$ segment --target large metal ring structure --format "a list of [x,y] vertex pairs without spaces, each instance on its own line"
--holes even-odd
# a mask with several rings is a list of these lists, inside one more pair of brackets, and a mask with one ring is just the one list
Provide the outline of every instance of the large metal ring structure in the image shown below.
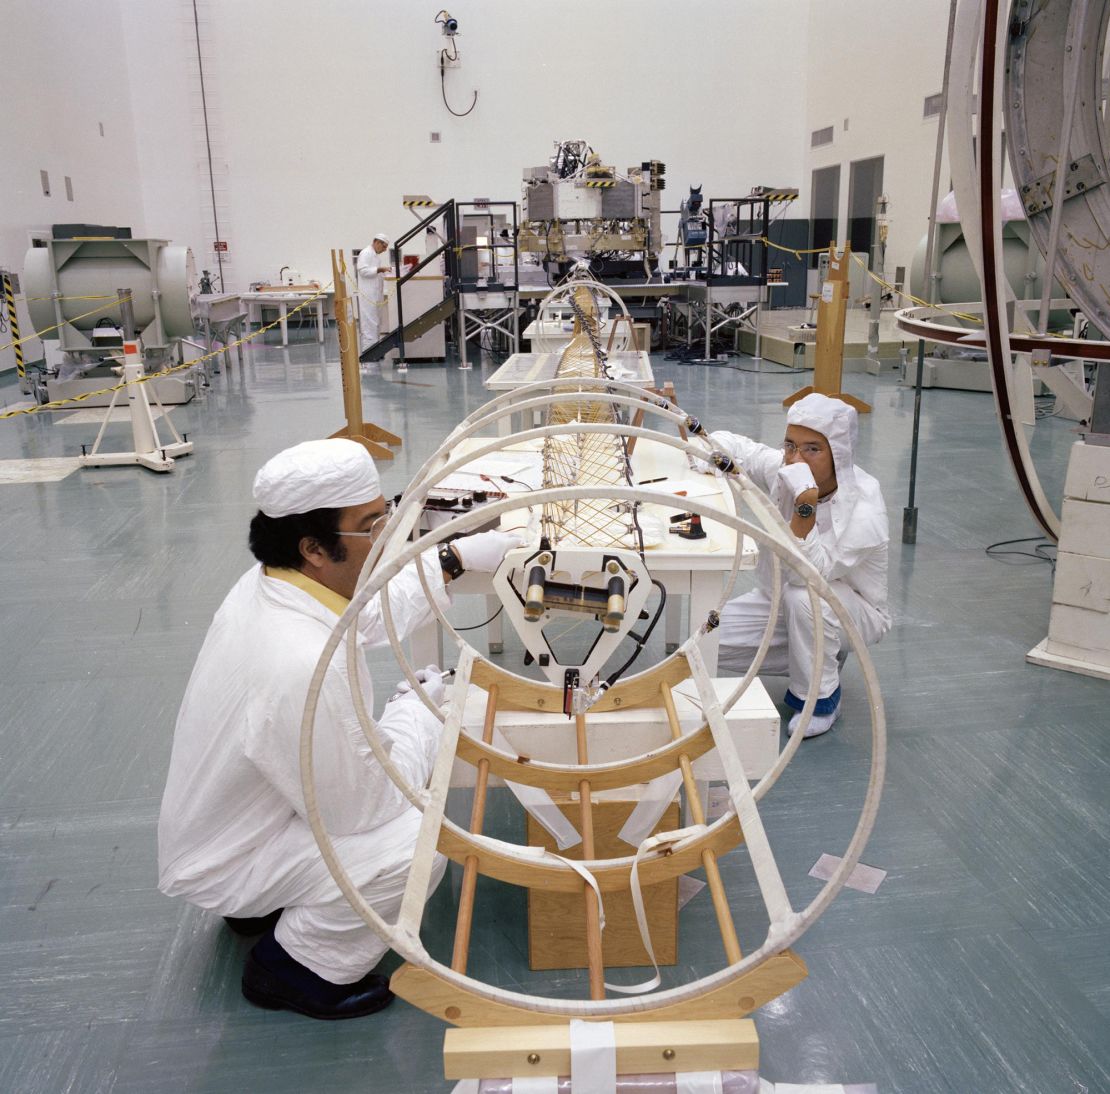
[[1108,162],[1106,121],[1102,112],[1110,4],[1093,0],[1016,0],[1011,7],[1006,39],[1006,93],[1004,107],[1011,165],[1033,236],[1070,297],[1105,336],[1110,337],[1110,169]]
[[[622,298],[608,285],[572,271],[568,277],[553,288],[539,303],[536,311],[537,323],[541,322],[548,308],[559,306],[563,301],[568,309],[571,305],[571,294],[577,289],[587,289],[597,301],[605,301],[617,314],[610,322],[607,352],[627,350],[633,342],[632,318]],[[563,335],[554,336],[541,334],[531,340],[535,352],[554,352],[566,344],[567,338]]]
[[[560,379],[507,393],[468,417],[425,464],[366,561],[355,596],[337,624],[319,660],[305,707],[301,744],[302,780],[308,819],[335,882],[368,925],[409,962],[392,979],[397,994],[454,1024],[516,1024],[561,1018],[646,1019],[740,1015],[761,1005],[804,977],[804,965],[787,949],[823,913],[857,863],[877,813],[885,760],[885,724],[875,671],[857,629],[827,583],[798,551],[777,508],[739,471],[725,477],[733,505],[751,510],[751,520],[686,497],[680,507],[737,532],[751,537],[774,556],[777,578],[784,567],[804,579],[817,618],[823,601],[832,609],[861,664],[872,722],[872,752],[868,785],[857,825],[839,867],[805,909],[792,908],[756,808],[795,754],[803,735],[800,731],[754,788],[750,787],[724,723],[724,714],[755,676],[776,622],[780,585],[756,661],[727,700],[718,702],[697,646],[704,625],[659,665],[616,683],[593,708],[613,707],[643,691],[666,697],[673,682],[692,676],[706,715],[700,727],[682,734],[672,722],[673,740],[664,747],[613,762],[566,764],[528,762],[462,732],[463,702],[443,713],[422,690],[400,646],[389,608],[389,583],[404,567],[450,535],[470,531],[515,510],[552,501],[592,500],[603,495],[618,504],[678,506],[675,498],[641,486],[547,488],[493,502],[412,540],[425,496],[446,474],[507,443],[501,437],[459,456],[458,446],[507,415],[581,398],[609,401],[625,410],[641,409],[674,427],[688,419],[676,408],[633,387],[605,379]],[[418,931],[436,847],[458,863],[475,860],[478,873],[520,883],[522,874],[546,888],[583,892],[583,881],[563,860],[461,829],[444,816],[450,771],[457,756],[516,782],[537,786],[626,786],[677,769],[716,745],[726,768],[735,811],[664,846],[635,856],[583,861],[603,892],[626,887],[635,864],[645,885],[676,876],[745,841],[771,923],[762,946],[743,957],[725,942],[727,966],[699,980],[645,996],[621,999],[570,1000],[523,994],[482,982],[434,960],[422,945]],[[366,902],[347,873],[322,822],[312,768],[313,737],[317,699],[326,672],[345,638],[352,681],[367,681],[356,632],[360,612],[379,593],[382,616],[400,666],[423,700],[444,722],[443,737],[428,787],[410,786],[392,764],[357,682],[351,692],[368,746],[407,799],[423,814],[421,832],[397,923],[386,923]],[[439,613],[458,649],[455,694],[465,696],[470,682],[515,695],[518,707],[538,709],[560,690],[493,665],[464,640]],[[605,431],[664,445],[705,461],[713,455],[706,439],[687,440],[642,426],[574,422],[543,426],[517,435],[509,443]],[[815,678],[802,711],[806,725],[818,696]],[[816,628],[816,657],[822,657],[823,628]]]
[[[958,209],[975,212],[964,216],[961,225],[982,284],[983,304],[956,306],[983,312],[983,332],[975,335],[942,322],[940,310],[914,308],[897,313],[899,327],[921,338],[986,347],[1005,446],[1030,513],[1051,539],[1059,536],[1059,520],[1040,483],[1018,415],[1014,353],[1038,355],[1043,365],[1054,359],[1107,360],[1106,344],[1048,336],[1045,325],[1053,303],[1048,298],[1054,278],[1067,287],[1071,301],[1110,339],[1110,198],[1102,84],[1110,3],[1104,0],[1017,0],[1008,6],[997,0],[960,0],[954,38],[948,119],[950,158]],[[1015,306],[1014,331],[1007,325],[1007,307],[1016,304],[1002,269],[1002,117],[1005,112],[1010,162],[1032,232],[1046,259],[1039,315],[1033,317]],[[975,114],[980,118],[977,135],[972,129]]]

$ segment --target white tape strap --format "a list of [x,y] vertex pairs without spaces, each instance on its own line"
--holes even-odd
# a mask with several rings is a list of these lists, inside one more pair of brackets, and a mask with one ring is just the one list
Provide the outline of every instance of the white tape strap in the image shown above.
[[603,900],[599,886],[595,876],[579,862],[548,851],[547,855],[560,861],[575,871],[594,892],[597,898],[599,915],[600,931],[604,931],[606,923]]
[[710,1072],[681,1072],[675,1074],[676,1086],[676,1094],[723,1094],[723,1080],[720,1070]]
[[702,704],[706,721],[709,726],[729,784],[729,792],[740,823],[752,866],[770,919],[772,932],[781,927],[794,913],[760,816],[744,767],[716,696],[715,690],[696,644],[687,650],[687,657]]
[[606,988],[624,994],[639,994],[654,990],[661,982],[661,976],[651,940],[638,873],[638,866],[644,856],[663,847],[677,844],[687,839],[703,834],[707,829],[705,825],[697,825],[651,836],[641,842],[634,858],[630,878],[630,890],[641,940],[654,968],[654,977],[640,984],[626,986],[606,984]]
[[[523,807],[555,841],[560,851],[581,843],[581,835],[546,791],[539,787],[513,783],[506,780],[506,785]],[[503,733],[495,728],[493,732],[492,743],[495,748],[512,756],[516,751]]]
[[[654,969],[654,975],[646,981],[629,985],[612,984],[606,981],[604,985],[606,990],[622,994],[642,994],[655,990],[661,983],[661,976],[650,935],[638,873],[639,861],[646,855],[663,847],[677,844],[705,833],[708,828],[704,825],[696,825],[649,837],[641,842],[634,858],[630,876],[630,889],[641,941]],[[602,894],[595,876],[581,863],[547,851],[548,856],[558,859],[576,872],[593,890],[597,898],[600,924],[600,931],[604,932],[606,922]]]
[[673,800],[682,781],[682,771],[677,769],[649,782],[644,793],[619,832],[619,838],[632,846],[637,847],[655,828]]
[[613,1022],[589,1022],[573,1019],[570,1023],[571,1087],[573,1094],[614,1094],[617,1080],[615,1027]]
[[557,1076],[529,1076],[527,1077],[513,1077],[511,1081],[511,1094],[558,1094],[559,1080]]

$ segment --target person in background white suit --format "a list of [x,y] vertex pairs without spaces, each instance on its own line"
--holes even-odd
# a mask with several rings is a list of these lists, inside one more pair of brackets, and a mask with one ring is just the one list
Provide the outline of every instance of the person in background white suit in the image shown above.
[[[887,600],[889,525],[879,483],[853,463],[859,422],[856,410],[842,401],[813,392],[789,407],[783,448],[773,448],[741,435],[724,432],[711,433],[711,444],[731,456],[780,509],[803,553],[829,583],[869,646],[879,641],[892,625]],[[838,655],[842,647],[842,630],[829,605],[822,603],[823,663],[814,664],[814,619],[805,580],[783,565],[784,582],[779,619],[762,671],[790,677],[785,702],[800,712],[814,674],[819,676],[819,697],[806,737],[827,733],[839,716],[840,690]],[[760,549],[754,590],[727,603],[721,613],[719,665],[743,674],[753,661],[769,617],[773,579],[771,552]],[[793,715],[788,732],[796,732],[801,715]]]
[[[254,478],[254,497],[260,509],[250,523],[250,547],[259,562],[236,583],[217,612],[199,654],[180,709],[158,828],[160,890],[222,915],[239,934],[263,934],[246,959],[243,994],[257,1005],[331,1019],[371,1014],[392,1000],[387,980],[370,972],[387,947],[350,906],[327,870],[307,821],[300,776],[300,727],[311,676],[335,623],[355,593],[358,574],[388,516],[377,471],[365,447],[349,439],[334,439],[302,443],[273,457]],[[389,921],[397,916],[421,818],[380,767],[365,740],[353,705],[345,644],[341,644],[324,676],[315,725],[315,774],[323,819],[347,870],[369,903]],[[390,605],[398,636],[406,635],[431,617],[418,566],[441,608],[450,602],[445,583],[467,568],[491,572],[519,541],[514,535],[488,531],[460,539],[407,565],[390,584]],[[395,763],[414,787],[427,784],[442,725],[404,684],[380,715],[379,726]],[[359,617],[363,647],[387,640],[376,597]],[[441,701],[445,690],[438,668],[430,666],[419,674],[435,702]],[[438,883],[445,863],[440,857],[430,887]]]
[[377,234],[370,246],[362,249],[356,262],[356,273],[360,302],[359,313],[360,349],[364,350],[380,339],[381,310],[384,299],[384,274],[392,268],[388,254],[389,238],[383,234]]

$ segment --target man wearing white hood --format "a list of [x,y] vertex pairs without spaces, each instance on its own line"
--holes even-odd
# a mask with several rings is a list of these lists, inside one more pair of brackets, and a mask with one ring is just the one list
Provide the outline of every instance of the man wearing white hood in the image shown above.
[[361,250],[356,262],[356,275],[360,301],[359,309],[360,349],[364,350],[378,341],[380,334],[381,310],[385,299],[384,290],[384,275],[392,269],[388,253],[389,237],[380,233],[374,237],[371,245]]
[[[800,550],[832,587],[868,645],[876,644],[892,625],[887,603],[888,521],[879,483],[853,463],[859,422],[856,409],[843,402],[814,392],[789,407],[783,448],[773,448],[737,434],[717,432],[710,435],[714,447],[730,455],[779,508],[799,543]],[[785,566],[780,615],[762,670],[773,675],[785,674],[790,678],[785,703],[800,712],[815,673],[819,675],[819,697],[806,737],[827,733],[840,714],[839,656],[843,636],[835,615],[827,605],[822,605],[824,643],[822,664],[815,664],[813,612],[804,580]],[[727,603],[721,613],[719,665],[743,673],[754,659],[769,617],[773,579],[771,552],[760,550],[754,590]],[[800,714],[792,716],[788,732],[795,732],[800,722]]]
[[[388,516],[377,471],[365,447],[349,439],[309,441],[277,454],[257,473],[253,493],[260,510],[250,524],[250,546],[258,561],[231,590],[216,614],[194,668],[180,709],[158,829],[160,890],[222,915],[239,934],[263,934],[246,959],[242,994],[258,1005],[328,1019],[355,1017],[379,1010],[392,1000],[386,978],[370,973],[387,948],[348,903],[327,870],[306,819],[300,772],[300,727],[309,685],[324,645],[356,589],[359,572]],[[340,646],[324,677],[315,725],[315,774],[323,820],[350,875],[369,903],[388,921],[398,912],[421,818],[374,759],[355,712],[344,644]],[[451,601],[444,585],[466,568],[492,572],[519,538],[495,531],[467,536],[410,564],[389,584],[392,619],[401,637],[432,616],[418,568],[441,608]],[[413,786],[427,784],[442,726],[405,683],[378,720],[393,761]],[[381,645],[386,637],[378,599],[374,598],[359,617],[361,645]],[[441,674],[433,665],[417,674],[436,703],[444,696]],[[430,887],[438,883],[445,864],[440,857]]]

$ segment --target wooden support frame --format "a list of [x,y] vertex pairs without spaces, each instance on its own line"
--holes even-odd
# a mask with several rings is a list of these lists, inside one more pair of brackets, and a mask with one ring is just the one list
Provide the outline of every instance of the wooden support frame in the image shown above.
[[[664,1072],[717,1071],[742,1071],[759,1069],[759,1042],[754,1023],[749,1019],[716,1019],[697,1022],[655,1021],[617,1027],[614,1038],[617,1074],[648,1074]],[[571,1034],[568,1024],[525,1026],[515,1029],[505,1027],[448,1029],[444,1044],[444,1069],[447,1080],[532,1076],[559,1076],[571,1074]]]
[[[468,855],[463,863],[464,869],[461,887],[451,967],[455,971],[465,974],[467,962],[479,863],[477,855]],[[470,834],[480,834],[483,824],[490,763],[484,758],[477,763],[477,774],[471,815]],[[498,685],[492,685],[489,690],[483,726],[483,742],[489,744],[492,740],[497,709]],[[458,703],[459,710],[464,709],[464,704]]]
[[[597,893],[583,881],[582,885],[584,901],[588,970],[590,998],[601,999],[605,998],[604,969],[602,951],[600,907]],[[584,860],[592,860],[595,853],[591,784],[589,778],[581,778],[578,785],[580,808],[580,829]],[[585,714],[577,714],[575,718],[577,758],[580,765],[588,765],[588,750]]]
[[[612,1016],[617,1022],[694,1021],[746,1016],[801,983],[809,975],[805,963],[793,950],[786,949],[771,957],[755,969],[723,985],[676,1002],[654,1005],[651,996],[639,999],[624,1013]],[[397,996],[428,1013],[456,1026],[512,1026],[550,1023],[553,1016],[569,1018],[583,1016],[570,1001],[554,1001],[552,1008],[543,1012],[497,1002],[447,980],[434,971],[405,963],[391,976],[390,987]]]
[[852,406],[860,413],[870,413],[870,404],[841,391],[843,365],[845,325],[849,290],[848,274],[850,266],[851,248],[847,242],[841,255],[837,257],[834,244],[830,243],[828,275],[824,283],[817,310],[817,327],[813,384],[794,393],[783,400],[783,405],[788,407],[808,394],[819,393],[841,400]]
[[334,290],[334,304],[339,345],[343,396],[346,424],[331,437],[352,439],[364,445],[375,459],[392,460],[395,456],[388,446],[400,447],[403,439],[381,427],[363,420],[361,377],[359,368],[358,331],[353,312],[353,302],[347,288],[349,274],[344,253],[334,248],[331,252]]
[[[741,960],[742,953],[717,860],[717,853],[707,847],[701,851],[701,863],[704,869],[728,964],[734,964]],[[705,814],[689,757],[685,752],[678,757],[690,815],[696,825],[705,825]],[[660,692],[673,740],[680,741],[682,733],[671,689],[667,684],[661,684]]]
[[[345,636],[351,652],[356,646],[356,618],[371,596],[385,589],[402,568],[443,537],[433,531],[407,543],[399,531],[411,531],[412,513],[403,505],[368,558],[354,598],[325,645],[311,685],[302,726],[302,779],[308,820],[337,884],[366,922],[409,962],[393,978],[397,994],[457,1024],[514,1025],[549,1022],[552,1017],[624,1021],[713,1018],[761,1005],[805,976],[803,964],[787,949],[826,908],[857,863],[877,812],[885,755],[885,726],[874,671],[858,631],[827,583],[797,551],[780,517],[739,472],[729,484],[735,498],[748,502],[757,525],[690,499],[687,507],[748,535],[801,576],[835,612],[859,658],[871,709],[873,750],[870,777],[859,820],[837,871],[804,908],[780,921],[772,911],[773,930],[759,947],[728,966],[696,981],[641,997],[601,999],[551,999],[500,988],[464,975],[434,960],[415,939],[380,918],[351,883],[322,824],[311,771],[314,709],[328,662]],[[469,853],[479,856],[479,873],[513,870],[537,884],[582,891],[571,869],[556,859],[537,859],[526,849],[470,834],[444,820],[439,843],[454,843],[462,862]],[[651,851],[641,858],[638,873],[650,884],[652,870],[689,869],[700,864],[706,847],[718,854],[740,838],[740,821],[731,814],[669,853]],[[658,704],[660,681],[675,671],[682,680],[701,662],[694,645],[685,645],[682,663],[674,656],[655,672],[627,680],[628,688],[647,687],[647,701]],[[708,449],[701,439],[686,441],[630,426],[608,426],[611,432],[630,437],[643,435],[703,458]],[[439,452],[416,477],[413,504],[452,466],[451,452]],[[535,397],[542,384],[526,391],[523,402],[507,400],[494,411],[471,417],[468,429],[475,430],[528,403],[545,404],[555,396]],[[796,750],[789,747],[754,790],[736,794],[747,812],[774,783]],[[462,532],[521,504],[520,499],[508,499],[459,518],[452,530]],[[596,496],[593,487],[546,488],[528,496],[528,505]],[[621,871],[630,870],[631,859],[587,862],[602,888],[616,885]],[[582,381],[583,391],[614,390],[613,400],[656,409],[640,395],[625,394],[627,386],[615,381]],[[546,701],[555,691],[504,673],[505,689],[523,687],[526,702]],[[383,620],[406,677],[414,678],[388,612],[388,595],[382,598]],[[607,488],[607,498],[629,502],[653,500],[653,492],[630,486]],[[588,779],[592,792],[605,765],[567,765],[570,775]],[[667,766],[681,769],[679,755],[690,750],[690,740],[670,741]],[[382,746],[372,719],[360,710],[360,721],[376,755]],[[425,808],[424,795],[393,775],[400,788],[419,809]],[[529,431],[520,437],[544,437],[570,431],[569,425]],[[490,773],[498,756],[516,766],[519,758],[489,749]],[[710,730],[722,719],[720,705],[707,720]],[[600,431],[601,427],[580,423],[572,428],[581,432]],[[667,409],[659,412],[670,423],[683,418]],[[803,719],[811,710],[817,692],[811,689]],[[475,663],[475,680],[486,667],[480,656]],[[452,631],[461,650],[470,648],[460,634]],[[688,866],[678,856],[690,854]]]

